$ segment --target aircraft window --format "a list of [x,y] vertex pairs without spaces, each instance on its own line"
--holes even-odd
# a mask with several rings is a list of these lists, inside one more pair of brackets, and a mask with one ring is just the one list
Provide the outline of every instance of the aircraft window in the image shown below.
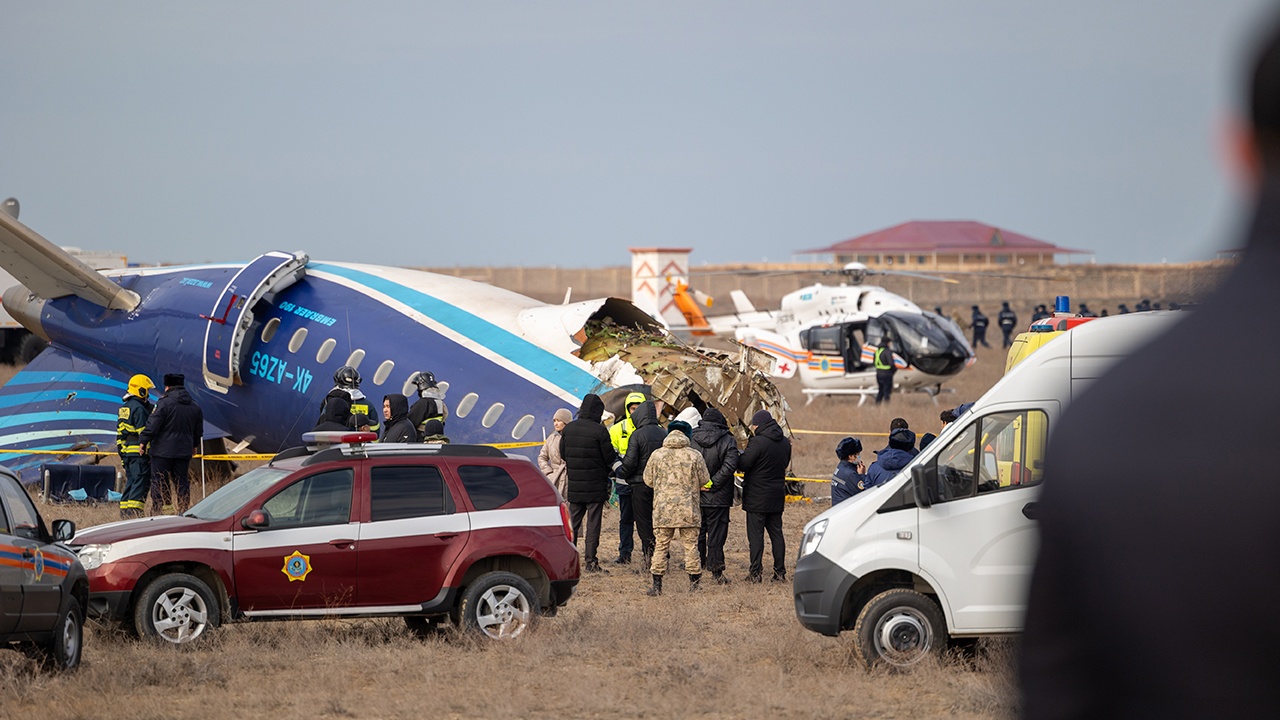
[[316,356],[317,362],[322,363],[327,362],[332,352],[336,346],[336,340],[329,338],[324,341],[318,350]]
[[464,418],[471,412],[478,400],[478,395],[475,393],[468,393],[460,401],[456,410],[457,417]]
[[439,381],[437,384],[440,391],[443,394],[447,393],[448,389],[449,389],[450,385],[447,381]]
[[503,403],[494,403],[486,412],[482,419],[482,425],[487,428],[493,427],[501,416],[506,407]]
[[535,420],[533,415],[526,414],[520,418],[514,427],[512,433],[512,438],[519,441],[531,428]]
[[[391,360],[387,360],[380,364],[374,375],[373,380],[375,385],[382,385],[393,370],[395,363]],[[407,397],[410,393],[404,393]]]
[[360,349],[355,349],[349,356],[345,364],[353,368],[358,369],[366,354],[364,350]]
[[289,351],[296,353],[302,346],[307,336],[308,332],[307,328],[299,328],[291,337],[288,346]]
[[402,394],[409,398],[412,405],[414,399],[418,397],[416,385],[412,381],[412,379],[416,373],[414,375],[410,375],[410,379],[405,381],[402,387]]
[[261,333],[261,339],[263,343],[267,343],[271,341],[279,327],[280,323],[279,318],[271,318],[264,326]]

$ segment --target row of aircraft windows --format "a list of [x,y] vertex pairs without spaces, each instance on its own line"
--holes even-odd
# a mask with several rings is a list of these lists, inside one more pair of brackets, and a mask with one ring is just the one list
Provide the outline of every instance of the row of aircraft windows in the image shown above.
[[[455,417],[464,418],[471,414],[479,400],[478,394],[472,392],[464,395],[453,410]],[[502,402],[495,402],[485,411],[480,423],[487,429],[497,424],[506,407]],[[395,362],[389,359],[382,362],[374,372],[372,381],[375,386],[381,386],[386,382],[395,366]],[[536,418],[526,413],[517,421],[512,431],[512,438],[519,441],[531,428]],[[327,338],[322,342],[315,355],[316,362],[324,364],[328,361],[337,344],[335,339]],[[288,341],[288,350],[292,353],[299,353],[308,335],[308,328],[298,328]],[[269,343],[275,336],[280,324],[279,318],[272,318],[264,325],[260,336],[263,343]],[[365,356],[364,349],[355,349],[344,364],[358,369]],[[402,386],[402,394],[412,398],[416,392],[412,373]],[[444,393],[449,389],[449,382],[442,381],[438,384]]]

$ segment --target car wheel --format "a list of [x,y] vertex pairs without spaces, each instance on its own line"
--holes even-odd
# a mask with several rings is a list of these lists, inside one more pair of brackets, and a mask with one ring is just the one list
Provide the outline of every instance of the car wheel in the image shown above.
[[907,667],[917,663],[929,656],[938,654],[947,644],[947,632],[944,618],[938,604],[925,595],[910,589],[896,588],[881,593],[872,598],[859,613],[854,629],[855,644],[858,652],[868,665],[885,664],[896,667]]
[[50,640],[41,649],[42,659],[47,666],[63,671],[73,670],[79,666],[82,652],[84,615],[76,598],[68,596],[64,601]]
[[536,622],[540,608],[536,594],[531,585],[523,578],[510,572],[490,572],[479,577],[466,589],[460,609],[461,620],[464,628],[477,631],[492,639],[506,639],[518,637]]
[[194,641],[208,629],[217,625],[220,619],[220,607],[214,593],[205,582],[194,576],[182,573],[173,573],[159,577],[145,588],[136,605],[134,615],[134,623],[140,637],[178,644]]

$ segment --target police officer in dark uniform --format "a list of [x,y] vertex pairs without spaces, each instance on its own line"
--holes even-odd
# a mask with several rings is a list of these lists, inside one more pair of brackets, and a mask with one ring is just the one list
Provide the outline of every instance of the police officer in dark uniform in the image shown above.
[[1002,303],[1002,308],[998,315],[998,323],[1003,335],[1003,347],[1006,348],[1010,347],[1012,343],[1012,334],[1018,321],[1016,313],[1010,309],[1009,303],[1006,301]]
[[876,369],[876,377],[878,389],[876,400],[876,404],[889,401],[893,385],[893,380],[896,370],[892,348],[892,339],[886,335],[881,340],[880,345],[875,352],[874,365]]
[[130,378],[126,394],[122,397],[123,404],[118,413],[117,432],[117,448],[126,477],[126,483],[119,505],[121,519],[140,517],[145,514],[145,501],[152,482],[150,457],[142,453],[140,438],[154,407],[149,398],[149,390],[156,386],[147,375],[137,374]]
[[1042,319],[1051,316],[1045,304],[1036,305],[1035,311],[1032,316],[1031,320],[1033,323]]
[[984,347],[990,347],[986,340],[986,332],[989,322],[987,316],[980,311],[979,306],[975,305],[972,308],[972,316],[970,326],[973,331],[973,346],[975,350],[980,345]]
[[[151,489],[153,511],[160,508],[164,512],[184,512],[190,505],[190,491],[188,475],[190,460],[199,452],[203,434],[203,414],[185,388],[183,374],[165,374],[164,379],[165,393],[158,401],[139,438],[142,452],[150,456],[153,473]],[[176,490],[176,504],[170,488],[170,482]]]

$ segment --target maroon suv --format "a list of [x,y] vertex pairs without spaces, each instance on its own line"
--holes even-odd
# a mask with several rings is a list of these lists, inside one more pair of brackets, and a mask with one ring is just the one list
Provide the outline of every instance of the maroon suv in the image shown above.
[[144,636],[180,643],[194,640],[225,620],[403,616],[411,628],[424,629],[445,618],[494,638],[517,637],[543,613],[552,614],[569,600],[579,579],[578,552],[570,540],[568,517],[553,486],[529,460],[485,446],[366,444],[374,435],[366,433],[315,433],[304,437],[314,445],[288,450],[213,493],[182,515],[131,520],[85,529],[73,539],[90,580],[90,614],[123,622]]

